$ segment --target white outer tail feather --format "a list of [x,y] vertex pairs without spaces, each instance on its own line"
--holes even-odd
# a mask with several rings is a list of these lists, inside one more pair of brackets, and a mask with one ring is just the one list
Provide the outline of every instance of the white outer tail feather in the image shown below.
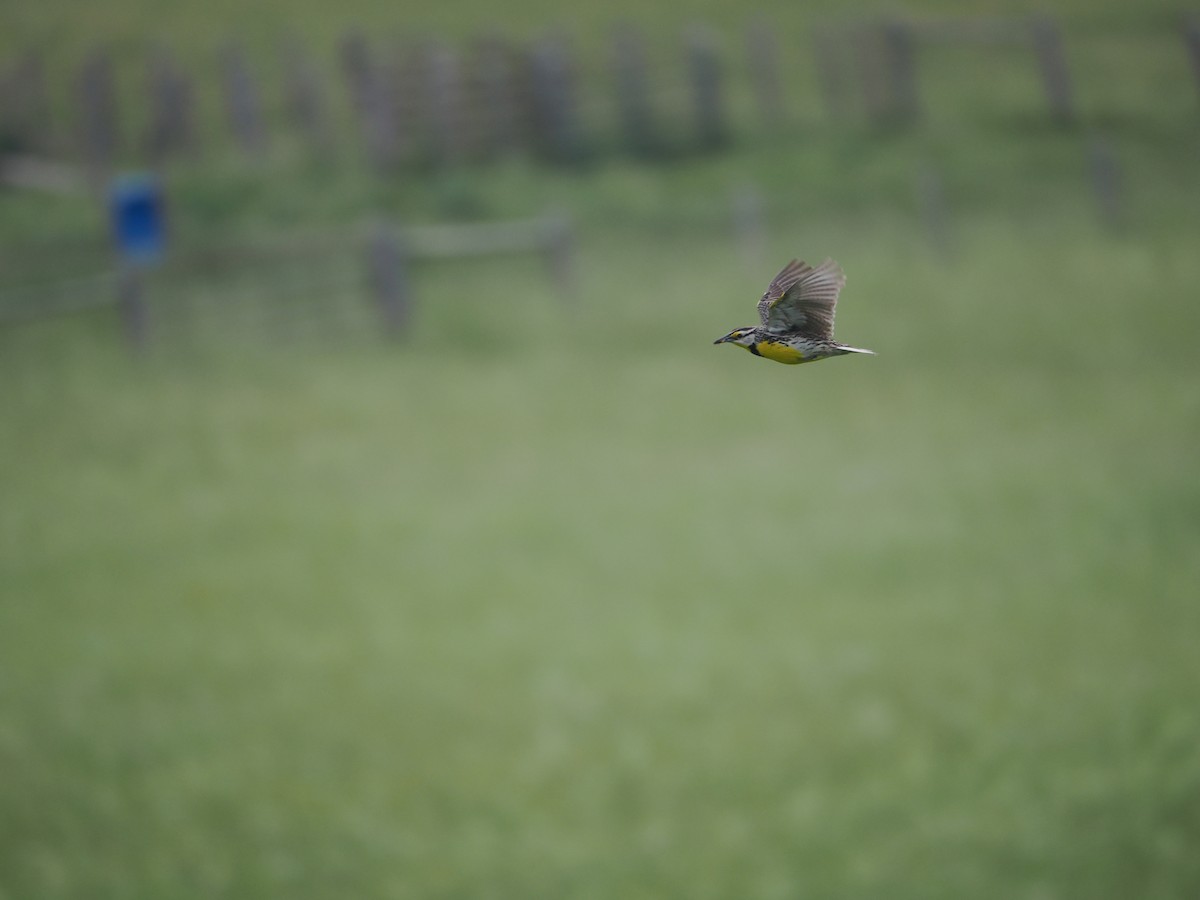
[[872,355],[876,355],[874,351],[866,349],[847,346],[843,345],[839,348],[844,352],[853,353],[858,353]]

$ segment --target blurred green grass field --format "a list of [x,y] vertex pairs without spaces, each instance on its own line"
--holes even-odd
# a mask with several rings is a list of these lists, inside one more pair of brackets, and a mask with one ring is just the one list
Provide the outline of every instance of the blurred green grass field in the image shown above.
[[[792,370],[708,343],[752,309],[752,288],[727,244],[596,245],[583,256],[587,294],[572,314],[518,266],[507,273],[526,296],[482,296],[484,273],[428,273],[423,290],[460,297],[429,309],[412,345],[230,353],[229,358],[126,360],[118,346],[56,324],[26,332],[5,357],[3,549],[0,880],[5,896],[635,896],[1188,897],[1199,884],[1200,780],[1196,585],[1200,576],[1193,286],[1200,272],[1190,239],[1067,241],[1042,249],[999,231],[950,267],[913,254],[902,236],[863,232],[837,245],[850,277],[838,331],[880,353]],[[455,339],[465,304],[481,310],[494,340]],[[57,365],[32,367],[28,359],[67,346]]]
[[[192,337],[184,326],[131,358],[110,310],[2,328],[0,340],[0,898],[365,897],[1193,898],[1200,892],[1200,490],[1195,461],[1200,432],[1194,149],[1200,137],[1183,59],[1136,26],[1119,42],[1109,13],[1072,21],[1106,34],[1078,51],[1086,125],[1104,128],[1126,164],[1127,229],[1113,236],[1094,222],[1080,133],[1054,131],[1012,113],[1036,87],[1026,70],[997,86],[995,115],[954,126],[954,66],[933,60],[928,118],[911,136],[795,129],[795,147],[739,145],[732,154],[657,167],[616,160],[579,172],[543,172],[522,163],[382,186],[360,174],[241,169],[227,160],[171,174],[180,236],[194,242],[266,238],[290,226],[345,224],[382,210],[423,222],[458,209],[494,219],[561,205],[578,221],[580,297],[562,304],[535,260],[422,265],[412,332],[390,343],[352,317],[330,333],[271,320]],[[835,256],[848,273],[837,336],[878,353],[792,369],[710,342],[751,318],[764,281],[792,255]],[[47,270],[29,247],[97,229],[100,214],[85,202],[0,194],[5,279]],[[764,272],[746,266],[727,228],[728,192],[744,180],[764,187],[771,225]],[[912,175],[931,160],[946,179],[954,253],[940,260],[917,227]],[[163,291],[220,292],[226,282],[199,277]],[[296,299],[353,305],[362,291],[348,284],[345,294]]]

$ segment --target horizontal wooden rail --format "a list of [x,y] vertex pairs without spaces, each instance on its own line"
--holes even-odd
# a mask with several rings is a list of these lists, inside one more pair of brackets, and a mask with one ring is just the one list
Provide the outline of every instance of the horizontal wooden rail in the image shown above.
[[561,231],[570,228],[566,217],[548,216],[532,219],[491,223],[418,226],[404,228],[401,233],[409,253],[415,256],[436,257],[470,256],[517,252],[544,248],[547,243],[558,240]]
[[[451,259],[503,254],[532,253],[540,256],[561,297],[575,296],[574,233],[569,217],[559,212],[538,217],[511,221],[400,227],[382,220],[369,227],[305,233],[255,244],[231,244],[196,248],[170,259],[156,280],[173,277],[197,278],[247,265],[268,264],[277,269],[296,259],[365,252],[367,280],[388,333],[403,333],[411,317],[413,291],[410,270],[412,262],[419,259]],[[117,307],[130,346],[143,350],[154,331],[146,280],[137,265],[121,264],[113,270],[87,277],[0,290],[0,325],[11,325],[99,307]]]

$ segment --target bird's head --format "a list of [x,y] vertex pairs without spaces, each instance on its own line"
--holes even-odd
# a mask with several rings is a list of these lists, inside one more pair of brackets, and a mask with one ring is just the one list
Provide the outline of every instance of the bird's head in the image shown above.
[[754,341],[754,336],[755,328],[751,327],[743,327],[735,329],[724,336],[714,341],[714,344],[731,343],[744,347],[749,347]]

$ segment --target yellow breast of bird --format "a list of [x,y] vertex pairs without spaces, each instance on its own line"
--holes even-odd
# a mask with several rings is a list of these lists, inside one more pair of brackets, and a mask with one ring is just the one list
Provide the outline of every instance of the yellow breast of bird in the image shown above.
[[785,364],[799,364],[807,361],[799,350],[787,344],[779,342],[765,340],[757,342],[751,349],[757,355]]

